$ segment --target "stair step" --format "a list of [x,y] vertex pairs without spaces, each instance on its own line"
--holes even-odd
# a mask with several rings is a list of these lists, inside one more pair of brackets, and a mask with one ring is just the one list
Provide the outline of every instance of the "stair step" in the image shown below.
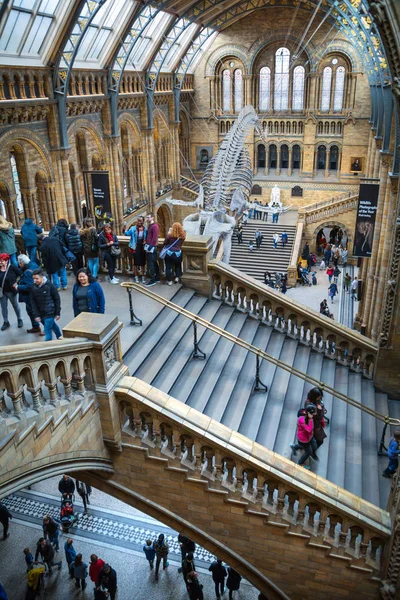
[[[179,372],[174,369],[175,381],[168,393],[173,397],[179,399],[185,404],[202,373],[205,369],[213,354],[215,348],[220,340],[219,336],[208,329],[201,338],[201,350],[206,353],[207,360],[192,360],[187,362],[183,370]],[[222,304],[220,307],[213,320],[214,324],[223,329],[228,330],[228,324],[235,310],[227,305]]]
[[[345,463],[346,443],[347,417],[347,404],[334,397],[333,402],[330,426],[329,447],[329,458],[328,463],[327,478],[332,482],[344,488],[345,478],[345,471],[344,467]],[[335,389],[347,395],[348,395],[348,379],[349,373],[347,368],[340,365],[336,365],[335,382]]]
[[[261,361],[260,372],[260,379],[268,388],[268,392],[256,392],[249,389],[250,393],[246,405],[238,430],[242,434],[254,440],[255,440],[259,427],[260,421],[266,405],[268,397],[277,368],[275,365],[266,361]],[[266,349],[266,352],[276,358],[280,357],[285,340],[283,336],[273,330]],[[253,355],[253,366],[256,363],[255,358]],[[253,378],[254,376],[254,366],[253,367]]]
[[[268,392],[267,400],[256,437],[256,441],[261,444],[270,449],[274,449],[277,432],[277,426],[280,422],[282,412],[288,384],[290,377],[290,372],[277,368],[274,377]],[[294,339],[286,338],[281,351],[280,360],[288,364],[293,364],[298,344]]]
[[[242,417],[246,410],[248,401],[251,394],[255,379],[256,356],[249,352],[244,363],[234,389],[231,395],[227,400],[226,408],[220,422],[237,431],[238,431]],[[253,342],[255,346],[269,352],[269,342],[273,333],[272,328],[260,325]],[[264,377],[265,373],[261,376]]]
[[[209,398],[219,378],[221,372],[233,349],[234,344],[225,338],[220,338],[211,356],[205,369],[197,381],[187,401],[188,405],[202,412],[207,404]],[[238,336],[247,318],[246,314],[239,312],[234,312],[231,319],[228,324],[226,330]]]
[[[146,357],[139,368],[135,370],[135,376],[149,383],[156,377],[158,372],[174,350],[179,348],[179,344],[181,339],[191,325],[191,321],[182,315],[175,314],[176,318],[172,321],[167,329],[160,335],[156,344],[147,352]],[[207,300],[205,297],[193,296],[185,306],[191,312],[198,314]]]
[[[173,340],[169,336],[165,346],[167,354],[163,361],[161,369],[158,369],[155,377],[151,382],[153,386],[168,394],[176,379],[176,374],[181,372],[185,367],[188,362],[197,360],[192,358],[193,346],[193,328],[191,322],[185,319],[188,325],[184,334],[178,340],[176,346],[173,347]],[[212,322],[216,314],[220,307],[220,302],[212,300],[204,304],[199,313],[201,317]],[[197,339],[201,350],[203,337],[208,330],[198,325],[197,328]]]
[[[379,469],[379,464],[377,452],[379,444],[379,437],[377,440],[377,435],[376,418],[363,412],[361,416],[362,427],[362,497],[375,505],[380,506],[380,499],[379,480],[380,476]],[[373,383],[367,379],[362,379],[361,386],[361,397],[362,403],[372,409],[376,409],[375,394]]]
[[[147,328],[125,356],[125,363],[128,367],[131,374],[135,372],[146,359],[148,355],[161,337],[178,316],[176,312],[164,307],[154,320]],[[182,307],[186,305],[194,295],[195,291],[185,288],[181,288],[177,294],[173,298],[174,303]]]
[[[364,441],[362,438],[362,414],[360,410],[348,404],[347,410],[346,448],[345,455],[345,488],[358,496],[362,496],[362,454],[361,449],[364,448]],[[349,372],[348,395],[352,398],[361,398],[361,374]]]
[[[290,443],[296,441],[297,413],[301,405],[304,403],[306,384],[303,380],[294,375],[290,375],[288,386],[287,388],[280,420],[278,427],[275,441],[274,450],[287,458],[291,457]],[[308,363],[311,351],[309,347],[298,344],[294,359],[293,366],[300,371],[307,372]]]

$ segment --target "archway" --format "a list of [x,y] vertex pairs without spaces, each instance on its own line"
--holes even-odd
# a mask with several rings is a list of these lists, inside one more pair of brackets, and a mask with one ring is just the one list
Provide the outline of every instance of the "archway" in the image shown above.
[[297,144],[293,146],[292,153],[292,166],[293,170],[300,169],[301,161],[301,153],[300,146]]
[[257,150],[257,164],[258,168],[265,168],[266,164],[266,150],[264,145],[263,144],[259,144]]
[[275,144],[271,144],[269,148],[269,168],[274,169],[276,169],[277,165],[277,148]]
[[317,170],[325,170],[326,166],[326,147],[322,145],[318,147],[317,154]]
[[343,223],[335,221],[329,221],[318,225],[313,234],[313,239],[315,242],[315,250],[317,253],[319,248],[320,250],[319,254],[321,254],[327,243],[339,244],[343,247],[348,247],[353,238],[347,227]]
[[168,231],[172,224],[172,218],[170,212],[165,204],[163,204],[158,208],[157,213],[157,222],[159,226],[159,236],[165,238],[168,232]]
[[284,144],[281,146],[280,153],[280,165],[281,169],[287,169],[289,165],[289,154],[288,145]]

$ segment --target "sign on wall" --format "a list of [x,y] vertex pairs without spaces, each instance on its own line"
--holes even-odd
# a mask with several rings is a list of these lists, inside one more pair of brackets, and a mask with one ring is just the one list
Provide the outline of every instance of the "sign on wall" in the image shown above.
[[106,171],[90,172],[91,180],[92,201],[94,208],[97,226],[101,223],[112,221],[110,193],[109,178],[109,173]]
[[379,184],[361,183],[360,187],[354,239],[354,245],[353,256],[369,258],[371,255],[378,202],[379,188]]

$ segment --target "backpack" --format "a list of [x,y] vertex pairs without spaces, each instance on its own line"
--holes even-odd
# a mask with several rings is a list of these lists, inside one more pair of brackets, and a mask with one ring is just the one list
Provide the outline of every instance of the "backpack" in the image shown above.
[[97,253],[99,252],[98,237],[93,228],[91,231],[91,250],[93,253]]

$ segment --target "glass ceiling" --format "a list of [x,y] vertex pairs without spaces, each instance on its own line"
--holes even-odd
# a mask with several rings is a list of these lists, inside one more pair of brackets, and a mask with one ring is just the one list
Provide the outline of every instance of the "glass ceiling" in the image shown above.
[[[0,63],[5,65],[44,66],[54,61],[54,48],[60,45],[70,14],[76,6],[76,0],[0,0],[0,14],[4,13],[0,23]],[[189,19],[193,22],[182,31],[164,57],[161,68],[164,72],[174,70],[184,62],[187,73],[193,71],[209,43],[216,37],[211,34],[204,37],[197,33],[200,23],[213,32],[223,29],[242,16],[256,9],[272,5],[272,0],[249,0],[226,2],[198,0],[183,7],[180,20]],[[134,21],[133,16],[137,7],[136,0],[105,0],[104,4],[90,23],[83,37],[73,66],[77,68],[102,68],[108,65],[117,47],[126,43],[126,31]],[[387,65],[378,30],[371,17],[367,0],[347,0],[319,2],[310,0],[310,11],[321,9],[330,13],[329,19],[350,38],[360,54],[367,60],[370,79],[386,77]],[[152,10],[154,15],[146,28],[134,41],[126,69],[141,71],[149,67],[150,60],[165,39],[175,18],[175,25],[180,22],[173,14],[161,11],[159,7],[167,8],[170,2],[173,11],[174,0],[153,0],[151,6],[147,3],[141,7],[141,13]],[[295,0],[274,0],[274,7],[284,5],[290,8],[296,6]],[[76,22],[72,34],[78,37],[82,30]],[[196,48],[196,37],[201,40],[201,45]],[[220,13],[214,11],[220,6]],[[191,60],[184,58],[187,53]]]

